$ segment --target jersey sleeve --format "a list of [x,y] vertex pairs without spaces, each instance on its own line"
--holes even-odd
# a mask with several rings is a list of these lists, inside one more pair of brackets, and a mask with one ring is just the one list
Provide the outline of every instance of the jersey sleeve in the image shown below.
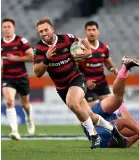
[[71,43],[76,42],[74,41],[79,41],[79,39],[74,35],[69,33],[69,34],[66,35],[69,37]]
[[34,65],[36,63],[40,63],[45,57],[44,53],[36,46],[35,47],[33,50],[34,50]]
[[110,56],[109,46],[105,44],[105,59],[108,59]]
[[21,36],[21,42],[20,40],[21,44],[20,42],[21,48],[21,50],[24,52],[30,48],[31,48],[31,46],[27,39],[23,37],[23,39]]

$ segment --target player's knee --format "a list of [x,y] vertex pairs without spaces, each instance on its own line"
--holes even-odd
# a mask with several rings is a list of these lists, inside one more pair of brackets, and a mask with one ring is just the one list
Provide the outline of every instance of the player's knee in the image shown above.
[[76,111],[77,113],[80,107],[80,103],[79,105],[78,101],[67,101],[66,103],[71,110],[76,113]]
[[10,108],[14,106],[14,100],[12,99],[7,99],[6,103],[8,108]]

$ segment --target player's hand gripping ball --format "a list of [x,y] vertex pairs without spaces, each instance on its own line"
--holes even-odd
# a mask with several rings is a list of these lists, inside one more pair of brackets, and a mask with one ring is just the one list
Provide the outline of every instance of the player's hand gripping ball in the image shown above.
[[83,51],[85,48],[85,47],[82,43],[77,41],[78,42],[74,42],[71,46],[70,48],[70,52],[72,56],[73,58],[74,56],[74,58],[82,56],[84,54]]

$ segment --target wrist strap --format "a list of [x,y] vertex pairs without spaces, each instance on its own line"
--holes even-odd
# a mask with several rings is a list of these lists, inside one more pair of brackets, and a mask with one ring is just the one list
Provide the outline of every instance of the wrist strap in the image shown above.
[[45,59],[43,61],[44,64],[47,65],[48,65],[50,61],[46,56]]

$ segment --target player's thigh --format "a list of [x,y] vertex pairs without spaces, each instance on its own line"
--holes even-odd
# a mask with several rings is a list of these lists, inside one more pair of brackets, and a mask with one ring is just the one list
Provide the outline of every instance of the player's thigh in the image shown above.
[[101,106],[104,112],[106,112],[110,114],[117,110],[120,106],[122,102],[122,98],[120,101],[118,96],[117,98],[115,95],[111,94],[111,95],[104,99],[100,102],[101,104]]
[[6,102],[10,103],[14,103],[16,93],[16,89],[11,87],[3,87],[2,89],[3,95],[6,101]]
[[71,86],[68,90],[66,98],[66,103],[69,104],[78,104],[76,103],[80,104],[82,101],[85,95],[84,91],[81,87],[77,86]]
[[81,102],[81,107],[85,109],[89,114],[94,114],[89,105],[85,98],[83,98]]
[[75,104],[79,104],[83,101],[82,100],[84,97],[87,89],[86,88],[86,81],[84,77],[83,76],[79,76],[77,77],[70,83],[66,97],[66,103],[68,104],[70,103]]

